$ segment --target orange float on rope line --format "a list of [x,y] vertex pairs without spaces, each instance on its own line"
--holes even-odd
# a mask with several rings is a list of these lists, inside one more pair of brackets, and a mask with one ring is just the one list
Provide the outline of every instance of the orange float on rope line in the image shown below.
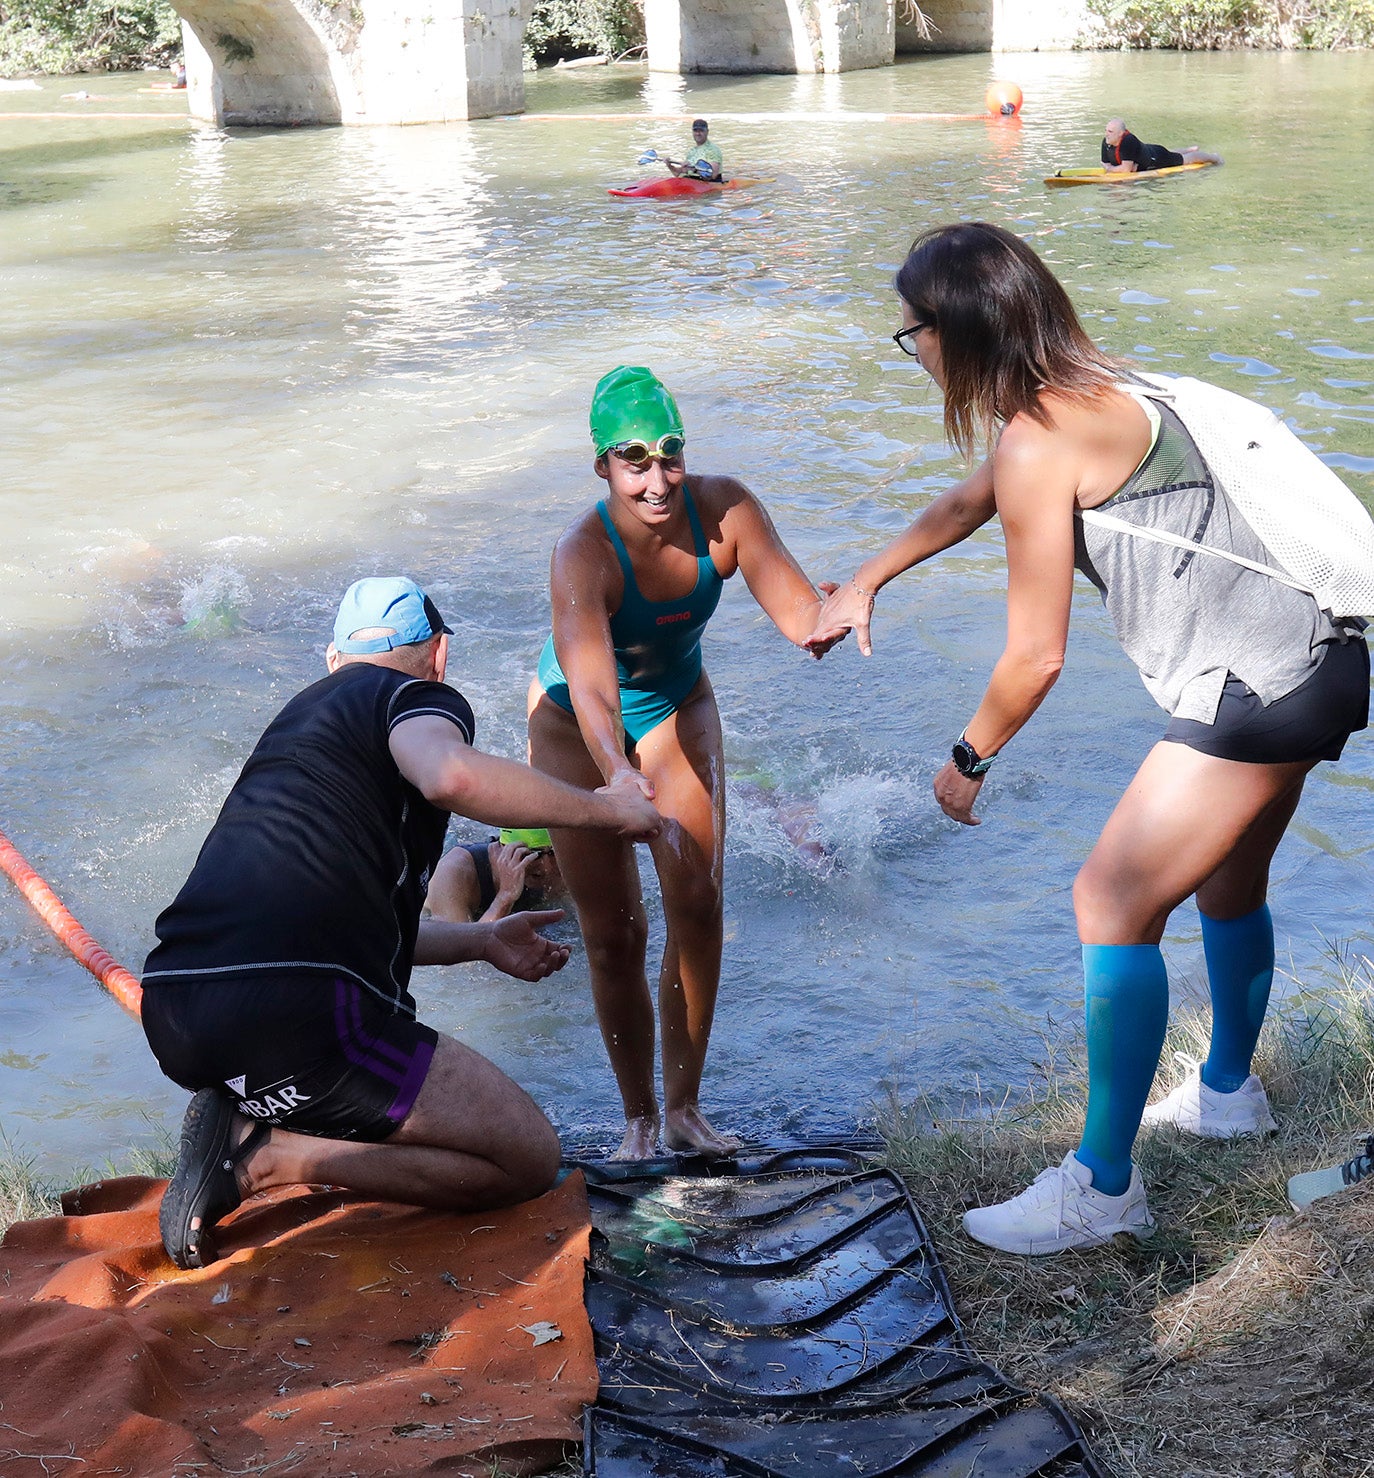
[[985,94],[985,103],[990,114],[1009,117],[1019,114],[1023,101],[1022,89],[1016,84],[1009,82],[993,82],[988,88]]
[[141,987],[138,979],[114,960],[84,929],[48,885],[32,868],[4,834],[0,831],[0,866],[58,939],[85,968],[96,977],[124,1008],[136,1017],[141,1015]]

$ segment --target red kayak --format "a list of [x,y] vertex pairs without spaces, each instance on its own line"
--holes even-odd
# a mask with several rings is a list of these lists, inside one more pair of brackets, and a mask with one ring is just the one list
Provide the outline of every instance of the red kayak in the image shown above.
[[667,199],[706,194],[750,186],[759,182],[755,179],[734,178],[729,180],[711,181],[682,177],[669,176],[650,179],[622,188],[612,188],[607,191],[612,197]]

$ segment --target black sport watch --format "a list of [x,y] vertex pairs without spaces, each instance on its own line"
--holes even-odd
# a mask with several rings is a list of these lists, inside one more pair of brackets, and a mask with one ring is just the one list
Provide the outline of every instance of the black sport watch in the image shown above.
[[984,758],[979,756],[977,752],[962,734],[952,747],[952,759],[960,773],[967,778],[982,778],[992,765],[996,755]]

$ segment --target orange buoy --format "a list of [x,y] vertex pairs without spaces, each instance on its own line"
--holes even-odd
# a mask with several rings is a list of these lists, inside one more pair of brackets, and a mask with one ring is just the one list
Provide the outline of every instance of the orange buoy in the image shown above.
[[82,927],[49,886],[32,868],[4,834],[0,831],[0,866],[58,939],[87,970],[96,977],[124,1008],[136,1017],[141,1015],[141,988],[137,978],[115,961]]
[[1017,115],[1022,107],[1023,97],[1022,91],[1017,84],[1009,82],[992,82],[985,93],[985,102],[989,113],[1000,116],[1009,117]]

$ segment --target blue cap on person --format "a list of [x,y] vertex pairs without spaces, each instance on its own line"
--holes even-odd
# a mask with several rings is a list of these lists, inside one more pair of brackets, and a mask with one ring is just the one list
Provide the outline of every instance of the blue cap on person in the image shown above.
[[423,641],[440,633],[452,634],[433,602],[416,583],[405,577],[367,577],[354,582],[346,592],[341,602],[334,626],[334,647],[339,653],[351,655],[375,654]]

